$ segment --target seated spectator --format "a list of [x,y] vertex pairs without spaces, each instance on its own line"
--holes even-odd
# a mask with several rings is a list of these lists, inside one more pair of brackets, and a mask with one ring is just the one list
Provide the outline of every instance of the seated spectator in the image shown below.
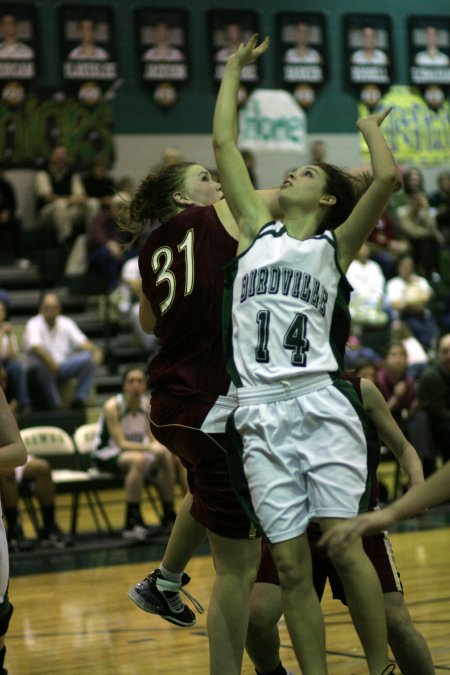
[[141,289],[141,278],[139,270],[138,255],[127,261],[123,266],[121,276],[119,307],[122,319],[129,323],[136,338],[145,351],[147,359],[153,356],[159,348],[159,340],[152,334],[146,333],[141,327],[139,319],[139,300]]
[[14,188],[12,184],[0,171],[0,234],[5,233],[9,240],[10,249],[14,262],[21,267],[25,268],[29,266],[29,261],[22,258],[22,223],[16,213],[16,198]]
[[352,370],[355,368],[355,363],[362,359],[370,361],[377,367],[381,362],[381,356],[373,349],[365,345],[361,342],[360,338],[354,335],[350,335],[346,343],[344,362],[345,369]]
[[364,378],[369,380],[374,383],[376,382],[378,367],[374,361],[370,359],[361,357],[356,359],[353,364],[352,373],[355,377]]
[[380,327],[386,325],[389,318],[385,310],[385,285],[386,281],[382,270],[379,264],[369,258],[370,252],[369,246],[364,243],[351,263],[347,271],[346,275],[353,288],[349,306],[351,317],[353,334],[360,334],[365,327]]
[[114,179],[108,173],[109,167],[109,163],[106,158],[99,156],[94,161],[90,169],[82,175],[82,180],[85,192],[92,204],[92,211],[95,207],[95,199],[97,203],[97,211],[103,208],[109,207],[111,203],[116,190]]
[[[439,338],[436,349],[436,358],[425,367],[418,380],[417,391],[418,408],[412,421],[411,439],[422,458],[425,477],[429,476],[436,468],[436,456],[441,455],[445,461],[450,460],[450,333],[446,333]],[[425,450],[421,453],[417,441],[419,437]]]
[[73,378],[77,380],[72,408],[83,408],[88,398],[96,367],[102,363],[102,353],[95,344],[91,342],[72,319],[62,314],[60,301],[57,295],[50,292],[45,292],[39,304],[39,313],[26,322],[23,340],[27,363],[31,394],[35,396],[32,406],[38,409],[57,409],[61,407],[61,396],[57,385]]
[[400,232],[410,243],[412,247],[412,253],[417,271],[428,279],[435,278],[439,279],[439,254],[440,248],[444,243],[444,237],[437,227],[436,221],[426,195],[424,191],[416,191],[408,195],[407,202],[395,210],[396,223]]
[[399,257],[409,252],[411,247],[407,240],[397,238],[394,233],[394,221],[388,207],[375,226],[368,239],[368,243],[370,250],[370,257],[380,265],[387,280],[395,276]]
[[398,275],[387,282],[387,295],[394,319],[399,319],[407,325],[413,334],[420,342],[426,351],[430,350],[438,335],[438,327],[428,307],[433,292],[428,282],[425,278],[415,274],[414,262],[411,256],[405,256],[398,262]]
[[39,532],[38,542],[42,547],[59,549],[64,548],[71,543],[69,538],[63,534],[55,519],[55,487],[52,479],[50,466],[46,460],[29,456],[25,465],[17,469],[0,470],[0,492],[2,499],[3,512],[7,526],[7,534],[9,550],[13,552],[28,550],[32,547],[32,543],[25,538],[21,524],[18,506],[19,490],[19,485],[26,484],[31,492],[35,495],[39,502],[42,516],[42,527]]
[[8,307],[4,302],[0,300],[0,360],[6,372],[7,382],[5,393],[8,401],[13,400],[17,402],[17,412],[26,412],[30,407],[31,402],[28,388],[27,375],[24,363],[19,358],[20,352],[17,338],[12,329],[8,314]]
[[392,340],[387,348],[383,362],[377,373],[376,383],[387,403],[390,411],[396,422],[405,434],[407,426],[407,420],[415,399],[415,380],[407,375],[407,353],[405,348],[401,342]]
[[64,146],[56,146],[51,150],[47,169],[38,171],[35,178],[35,190],[37,201],[39,226],[53,230],[59,243],[71,241],[79,234],[85,232],[87,224],[90,223],[98,205],[90,203],[86,195],[80,175],[72,170],[68,164],[67,151]]
[[90,269],[99,272],[105,279],[108,289],[112,290],[117,287],[120,276],[120,270],[124,262],[130,258],[137,255],[137,249],[133,247],[125,249],[125,245],[130,239],[129,235],[118,227],[118,223],[123,213],[127,211],[131,196],[127,193],[116,193],[113,197],[109,207],[100,211],[94,218],[87,237],[88,265]]
[[438,175],[438,190],[432,193],[429,200],[430,206],[434,209],[437,226],[444,237],[446,245],[450,245],[450,171],[444,171]]
[[99,423],[95,449],[92,454],[92,461],[99,470],[117,474],[124,475],[125,487],[126,510],[123,537],[129,540],[142,541],[148,537],[149,532],[144,522],[140,505],[145,480],[153,476],[160,492],[163,506],[162,526],[171,527],[176,517],[173,505],[174,473],[174,466],[171,453],[152,436],[148,422],[149,402],[145,395],[146,389],[146,375],[142,369],[131,367],[124,373],[122,383],[122,392],[108,399],[104,405]]
[[428,356],[425,350],[419,341],[414,337],[409,328],[404,322],[397,320],[392,323],[391,338],[394,341],[401,342],[405,349],[407,354],[407,372],[413,379],[417,379],[423,369],[428,362]]

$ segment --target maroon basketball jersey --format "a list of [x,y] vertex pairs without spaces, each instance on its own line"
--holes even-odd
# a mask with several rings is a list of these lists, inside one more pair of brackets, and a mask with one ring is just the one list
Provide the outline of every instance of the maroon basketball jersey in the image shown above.
[[195,206],[184,210],[152,232],[139,257],[143,293],[150,303],[156,318],[155,335],[159,338],[161,345],[160,351],[149,364],[149,380],[151,389],[164,387],[179,395],[192,395],[201,394],[212,401],[220,394],[226,394],[229,386],[229,378],[226,372],[223,349],[221,320],[224,277],[222,268],[236,255],[237,243],[226,231],[212,206],[202,207]]

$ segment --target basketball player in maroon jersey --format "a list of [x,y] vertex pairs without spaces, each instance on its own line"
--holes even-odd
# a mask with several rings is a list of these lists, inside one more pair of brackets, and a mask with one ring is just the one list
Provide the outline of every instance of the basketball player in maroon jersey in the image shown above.
[[[240,673],[248,618],[248,601],[259,563],[260,541],[231,487],[226,462],[227,437],[224,432],[226,419],[236,403],[229,393],[230,381],[225,369],[221,327],[223,268],[235,255],[237,247],[237,227],[218,184],[204,167],[191,163],[180,163],[148,176],[142,181],[130,206],[130,218],[137,235],[147,224],[160,222],[161,226],[153,230],[139,257],[142,286],[140,306],[140,322],[145,331],[155,333],[161,344],[160,351],[149,364],[149,383],[151,391],[151,429],[155,437],[179,457],[187,467],[191,493],[182,504],[160,568],[130,590],[129,595],[138,606],[181,626],[193,625],[196,616],[180,601],[179,590],[188,580],[183,569],[203,539],[206,526],[216,572],[208,614],[211,673],[232,675]],[[278,215],[278,189],[261,192],[274,214]]]

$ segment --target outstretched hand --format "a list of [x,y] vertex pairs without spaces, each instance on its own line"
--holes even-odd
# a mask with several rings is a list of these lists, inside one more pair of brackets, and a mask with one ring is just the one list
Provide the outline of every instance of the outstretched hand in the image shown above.
[[385,119],[391,112],[394,107],[391,106],[381,111],[365,117],[359,118],[357,122],[357,126],[360,131],[364,131],[364,128],[375,123],[379,128]]
[[229,57],[229,62],[235,61],[241,69],[242,68],[256,60],[267,50],[271,39],[267,36],[258,46],[258,34],[254,33],[250,38],[247,43],[241,44],[236,52]]

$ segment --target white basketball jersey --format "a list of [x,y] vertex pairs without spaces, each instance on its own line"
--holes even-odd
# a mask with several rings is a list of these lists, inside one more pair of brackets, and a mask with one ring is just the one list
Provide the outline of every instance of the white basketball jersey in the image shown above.
[[[125,397],[120,393],[116,397],[119,415],[120,424],[124,437],[129,441],[143,443],[148,437],[148,426],[147,417],[148,399],[144,396],[141,397],[141,403],[139,408],[134,414],[129,410],[126,405]],[[95,444],[95,449],[91,455],[105,459],[117,455],[120,451],[109,434],[108,426],[103,413],[99,420],[99,426]]]
[[333,231],[327,231],[322,235],[302,241],[289,235],[281,222],[272,222],[264,226],[251,246],[228,266],[224,303],[224,319],[228,323],[227,347],[229,351],[229,371],[237,387],[264,385],[295,378],[310,373],[332,373],[342,368],[345,345],[348,337],[350,317],[348,307],[351,287],[337,262],[336,240]]

